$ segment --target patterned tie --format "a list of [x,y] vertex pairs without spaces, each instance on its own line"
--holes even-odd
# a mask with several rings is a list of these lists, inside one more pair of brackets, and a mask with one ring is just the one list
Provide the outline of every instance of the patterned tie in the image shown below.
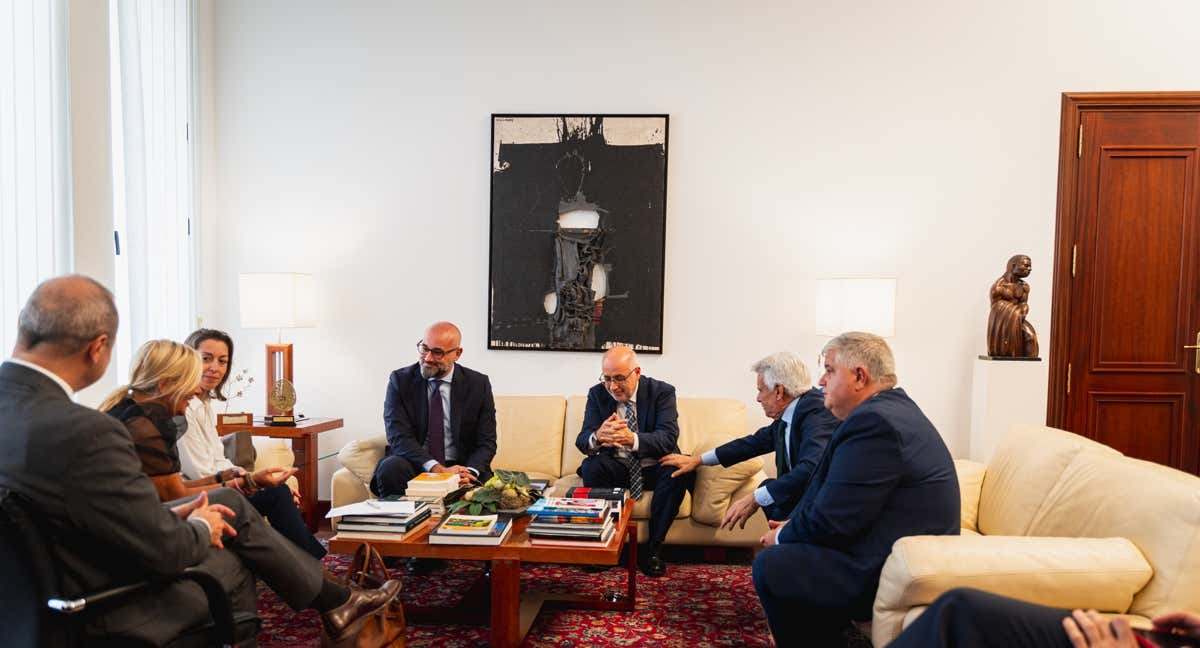
[[775,440],[775,450],[776,458],[777,476],[781,476],[789,472],[790,460],[787,451],[786,442],[784,436],[784,425],[782,420],[776,420],[772,425],[772,434]]
[[435,379],[430,381],[433,390],[430,395],[427,433],[428,448],[432,457],[440,464],[445,465],[444,413],[440,387],[443,381]]
[[[632,452],[628,452],[623,454],[629,473],[629,488],[631,497],[636,500],[640,500],[643,488],[643,476],[639,458]],[[623,404],[625,408],[625,416],[627,424],[631,432],[636,435],[638,431],[636,411],[634,406],[631,403],[627,402]]]

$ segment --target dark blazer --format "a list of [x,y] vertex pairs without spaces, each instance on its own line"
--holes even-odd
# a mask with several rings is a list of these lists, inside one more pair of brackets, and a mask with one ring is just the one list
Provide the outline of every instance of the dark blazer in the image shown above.
[[903,389],[893,388],[878,393],[851,412],[835,431],[815,469],[809,486],[777,537],[780,543],[805,543],[834,549],[848,556],[848,573],[839,576],[877,584],[879,573],[897,538],[914,535],[958,535],[960,530],[960,493],[955,468],[950,454],[938,432]]
[[14,363],[0,364],[0,419],[4,428],[0,438],[0,485],[29,496],[40,515],[46,518],[64,576],[63,591],[69,595],[175,573],[201,562],[208,553],[209,537],[202,526],[179,519],[160,502],[152,482],[144,475],[129,432],[117,419],[72,402],[60,386],[44,374]]
[[783,438],[784,423],[780,420],[761,428],[752,434],[726,443],[714,449],[722,466],[729,466],[771,452],[776,452],[777,477],[763,482],[776,506],[789,510],[799,501],[811,477],[813,471],[834,431],[840,423],[824,405],[824,396],[821,390],[813,388],[798,397],[792,414],[790,434],[790,456],[792,469],[788,470],[784,455],[787,445]]
[[[490,463],[497,451],[495,405],[489,377],[455,363],[450,389],[450,432],[458,450],[458,463],[474,469],[485,478],[491,473]],[[391,372],[386,391],[383,415],[388,443],[386,454],[403,456],[419,469],[433,458],[425,447],[428,433],[428,402],[429,383],[420,373],[418,363]]]
[[[638,436],[638,457],[659,458],[667,454],[680,452],[677,443],[679,432],[675,388],[668,383],[643,375],[639,379],[636,397]],[[582,427],[576,441],[577,448],[584,453],[595,452],[589,449],[589,438],[607,418],[617,411],[618,404],[602,383],[594,386],[589,390]]]

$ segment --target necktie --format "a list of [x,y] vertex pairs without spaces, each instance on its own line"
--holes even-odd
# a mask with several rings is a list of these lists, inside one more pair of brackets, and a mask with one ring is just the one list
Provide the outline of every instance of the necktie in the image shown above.
[[[629,471],[630,495],[636,500],[640,500],[643,488],[643,477],[639,458],[633,452],[623,453],[626,464]],[[630,403],[624,403],[626,421],[630,431],[636,435],[638,431],[636,411],[634,406]]]
[[785,474],[789,471],[790,459],[788,456],[786,442],[784,435],[784,425],[782,420],[776,420],[772,425],[772,432],[775,442],[775,447],[777,475],[781,476]]
[[434,379],[430,381],[432,388],[429,403],[429,407],[427,443],[431,456],[441,464],[445,465],[444,413],[440,390],[441,380]]

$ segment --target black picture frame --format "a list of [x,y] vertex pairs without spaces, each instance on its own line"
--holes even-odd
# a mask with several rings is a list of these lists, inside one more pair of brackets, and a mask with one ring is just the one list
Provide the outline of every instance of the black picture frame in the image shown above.
[[624,343],[640,353],[663,353],[667,176],[669,141],[669,114],[542,114],[496,113],[491,116],[489,269],[488,284],[488,349],[501,350],[571,351],[596,352]]

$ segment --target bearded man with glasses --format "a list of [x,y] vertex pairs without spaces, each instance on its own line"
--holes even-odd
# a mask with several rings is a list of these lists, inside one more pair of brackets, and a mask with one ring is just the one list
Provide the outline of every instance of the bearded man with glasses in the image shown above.
[[377,466],[371,484],[372,490],[381,497],[404,494],[407,482],[421,472],[453,472],[459,475],[460,484],[487,481],[491,475],[490,464],[497,450],[494,397],[488,376],[455,363],[463,353],[460,330],[451,322],[439,322],[430,326],[416,346],[418,362],[392,372],[387,385],[384,408],[384,420],[388,442],[384,457]]
[[642,375],[635,352],[625,345],[607,350],[603,358],[600,382],[589,390],[582,428],[575,444],[586,456],[578,471],[586,487],[602,488],[621,487],[628,488],[632,497],[639,500],[644,489],[653,491],[650,509],[648,548],[639,552],[642,572],[649,576],[662,576],[666,569],[660,550],[671,523],[675,519],[685,495],[694,485],[695,473],[688,473],[672,478],[673,467],[659,465],[658,459],[680,451],[677,443],[679,431],[675,388],[668,383]]

